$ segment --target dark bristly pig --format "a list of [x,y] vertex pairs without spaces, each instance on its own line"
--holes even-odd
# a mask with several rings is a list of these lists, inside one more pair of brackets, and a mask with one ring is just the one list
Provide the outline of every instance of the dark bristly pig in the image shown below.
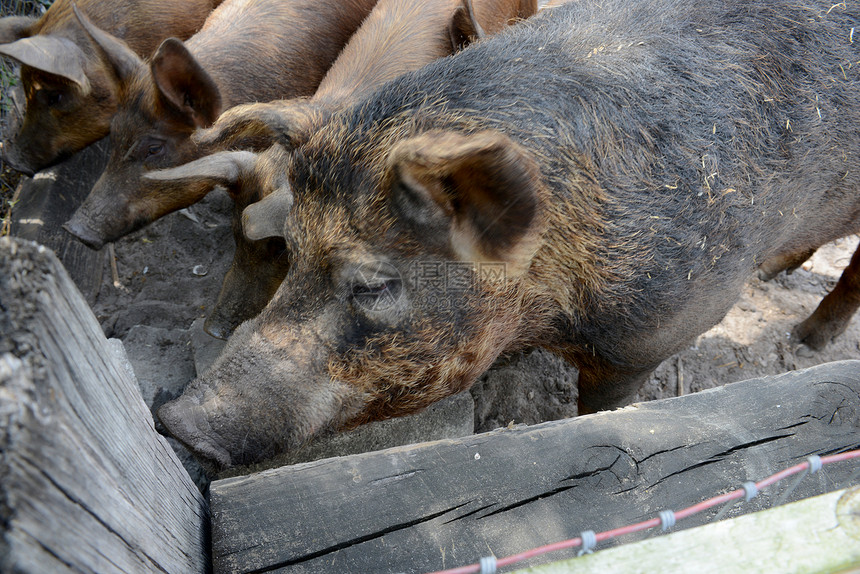
[[[283,168],[289,193],[280,193],[282,213],[268,224],[281,230],[291,266],[285,280],[261,315],[239,326],[214,366],[158,412],[167,429],[214,469],[259,461],[302,444],[322,429],[347,429],[368,421],[407,414],[468,387],[501,354],[532,345],[547,348],[577,365],[580,413],[623,405],[658,364],[722,319],[759,265],[860,230],[860,66],[860,42],[850,41],[859,16],[857,5],[805,0],[578,0],[544,12],[462,52],[405,75],[352,108],[292,132],[285,121],[282,138],[294,148]],[[813,321],[815,333],[831,336],[856,308],[850,304]],[[856,292],[857,255],[832,293]]]
[[[72,11],[73,0],[56,0],[41,17],[9,17],[0,19],[0,54],[15,59],[22,65],[20,74],[26,103],[22,121],[3,147],[4,160],[16,170],[30,174],[54,164],[107,135],[110,127],[110,119],[116,108],[117,95],[111,71],[101,59],[85,31],[81,28]],[[131,1],[77,0],[77,7],[88,15],[95,24],[125,41],[131,51],[140,56],[150,55],[163,39],[171,36],[186,39],[197,31],[220,0],[151,0]]]
[[92,37],[115,76],[120,97],[118,110],[111,123],[111,149],[108,165],[87,198],[64,228],[91,247],[98,248],[164,215],[193,203],[188,197],[195,191],[184,186],[161,185],[141,178],[147,171],[180,165],[206,154],[189,138],[195,129],[211,125],[223,110],[241,103],[312,95],[336,57],[375,4],[375,0],[227,0],[212,13],[201,30],[184,43],[174,38],[165,39],[147,63],[135,54],[124,43],[95,26],[80,12],[81,23]]
[[[266,118],[288,115],[296,121],[311,122],[315,114],[331,113],[359,100],[384,83],[439,58],[449,55],[475,38],[495,34],[505,25],[530,16],[537,10],[535,0],[470,0],[460,5],[460,0],[380,0],[334,63],[312,98],[269,103],[240,105],[224,113],[214,126],[193,138],[210,148],[217,144],[232,147],[254,130],[254,142],[270,145],[274,140],[270,126],[263,124]],[[217,300],[204,325],[205,330],[214,337],[225,338],[242,322],[258,314],[270,299],[287,273],[288,265],[283,238],[279,236],[252,239],[242,230],[241,217],[243,210],[283,186],[288,186],[281,168],[286,163],[285,150],[278,145],[259,155],[243,151],[223,151],[177,168],[148,172],[146,179],[184,183],[203,194],[216,185],[224,185],[234,200],[233,231],[236,243],[236,251]]]

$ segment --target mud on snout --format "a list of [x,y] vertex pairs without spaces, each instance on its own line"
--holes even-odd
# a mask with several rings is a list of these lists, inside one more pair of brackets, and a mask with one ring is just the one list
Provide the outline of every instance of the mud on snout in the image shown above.
[[323,352],[289,352],[283,341],[273,342],[255,332],[254,320],[240,326],[230,339],[221,356],[205,374],[192,381],[180,397],[163,405],[156,413],[169,432],[188,448],[208,471],[216,473],[231,467],[253,464],[298,447],[323,430],[340,426],[344,420],[361,410],[364,403],[363,397],[343,384],[331,381],[325,373],[326,357]]

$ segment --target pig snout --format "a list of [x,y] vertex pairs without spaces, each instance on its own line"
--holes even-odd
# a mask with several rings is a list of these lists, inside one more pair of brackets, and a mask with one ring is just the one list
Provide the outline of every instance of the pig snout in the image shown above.
[[87,246],[95,250],[99,250],[103,247],[105,242],[99,233],[90,228],[87,218],[76,213],[72,219],[62,225],[63,229],[75,237]]
[[[233,466],[250,464],[271,456],[275,451],[277,440],[275,429],[271,428],[271,417],[266,413],[267,401],[254,393],[238,393],[228,385],[217,385],[210,376],[194,380],[180,397],[161,406],[156,413],[170,435],[188,448],[207,470],[214,473]],[[289,436],[290,430],[285,423],[278,430]]]
[[[180,397],[163,405],[158,411],[158,416],[169,433],[191,450],[204,466],[215,472],[234,466],[249,465],[296,448],[324,429],[336,426],[362,406],[361,397],[346,386],[318,374],[324,372],[325,358],[309,353],[284,357],[281,342],[273,343],[253,331],[253,320],[241,325],[230,339],[220,359],[202,376],[192,382]],[[356,405],[356,409],[350,409],[347,405]]]
[[0,144],[0,158],[11,168],[25,175],[32,177],[40,167],[39,162],[31,158],[27,158],[22,148],[17,142],[23,126],[23,110],[20,103],[23,97],[20,93],[20,88],[16,86],[12,89],[10,94],[12,101],[11,112],[8,116],[6,130],[6,137]]
[[22,155],[19,148],[14,144],[12,140],[7,140],[2,142],[2,154],[0,154],[4,163],[13,169],[27,176],[32,177],[35,175],[35,170],[31,165]]
[[[213,337],[226,340],[241,323],[259,313],[265,306],[271,293],[266,292],[258,282],[253,272],[253,266],[249,265],[237,266],[235,261],[225,276],[221,290],[211,313],[204,322],[204,330]],[[243,255],[237,250],[236,258]],[[268,262],[260,262],[264,265]]]
[[205,332],[216,339],[226,340],[236,327],[233,321],[228,317],[213,314],[206,318],[203,328]]
[[223,281],[221,290],[211,313],[204,323],[204,330],[215,338],[227,339],[236,327],[243,322],[256,316],[263,310],[286,276],[289,266],[284,254],[285,246],[282,238],[268,238],[257,241],[248,240],[241,232],[236,238],[236,249],[233,262]]
[[100,179],[81,206],[76,210],[71,219],[64,224],[63,228],[89,247],[97,250],[102,248],[105,244],[116,240],[127,234],[144,226],[147,221],[141,214],[136,214],[133,210],[136,206],[122,197],[111,193],[112,185],[104,185]]
[[197,454],[198,458],[204,461],[208,467],[217,468],[225,468],[231,466],[231,460],[230,453],[219,445],[217,440],[213,440],[210,436],[206,412],[200,401],[200,395],[186,394],[179,398],[163,405],[157,410],[157,416],[172,435]]

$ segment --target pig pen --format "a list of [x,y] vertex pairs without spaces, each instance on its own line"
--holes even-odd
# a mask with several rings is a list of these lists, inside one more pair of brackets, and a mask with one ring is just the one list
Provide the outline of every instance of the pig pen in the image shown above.
[[[841,363],[837,375],[828,370],[769,383],[746,383],[729,391],[641,405],[638,410],[567,420],[576,414],[576,370],[547,352],[536,350],[500,359],[468,392],[436,405],[420,415],[369,425],[346,435],[325,437],[295,454],[266,463],[280,470],[215,481],[208,492],[212,506],[212,553],[203,566],[221,572],[259,571],[318,572],[343,559],[357,571],[392,571],[412,554],[424,552],[428,560],[408,563],[410,572],[470,561],[481,553],[480,541],[493,540],[495,550],[544,541],[528,538],[526,531],[564,511],[539,502],[549,497],[562,506],[565,492],[606,496],[618,480],[630,482],[628,506],[597,504],[579,518],[612,516],[612,524],[641,517],[637,503],[651,509],[702,498],[706,491],[760,476],[799,455],[857,447],[857,392],[828,397],[845,416],[815,416],[806,405],[817,400],[795,391],[835,379],[834,385],[856,386],[857,363]],[[57,253],[104,333],[122,347],[115,361],[128,368],[150,410],[179,394],[185,384],[214,359],[222,343],[202,332],[202,320],[214,301],[231,256],[230,199],[218,191],[190,209],[173,214],[97,253],[79,244],[59,228],[87,192],[104,162],[104,144],[23,182],[13,220],[13,234],[46,244]],[[802,269],[767,283],[752,279],[740,301],[720,324],[698,338],[693,346],[662,364],[638,394],[641,401],[676,397],[736,382],[860,356],[860,321],[854,320],[846,333],[823,352],[812,354],[793,347],[787,337],[791,327],[809,314],[835,282],[858,242],[854,238],[823,247]],[[510,470],[511,459],[550,458],[562,449],[590,452],[573,476],[565,463],[542,470],[539,478]],[[295,516],[295,524],[337,523],[337,527],[290,537],[291,543],[260,529],[276,528],[284,516]],[[795,498],[850,484],[849,471],[810,483],[795,493]],[[653,468],[634,456],[636,481],[624,479],[615,450],[642,449]],[[210,480],[177,444],[171,443],[199,489],[207,492]],[[439,557],[429,548],[437,537],[473,537]],[[662,436],[672,438],[645,448],[655,420],[679,419]],[[183,491],[185,512],[209,525],[205,505]],[[718,409],[726,429],[690,429]],[[823,425],[798,433],[778,430],[803,425],[811,415]],[[685,472],[695,486],[681,487],[664,477]],[[399,563],[384,543],[396,536],[402,541]],[[406,489],[398,496],[402,508],[390,513],[391,487]],[[275,495],[283,481],[296,485],[297,496]],[[319,495],[334,495],[345,503],[328,509]],[[468,451],[470,463],[437,464]],[[434,477],[400,467],[433,467]],[[763,416],[768,404],[779,409],[780,417]],[[471,490],[446,486],[465,479]],[[475,460],[495,461],[476,472]],[[380,451],[385,448],[425,441],[435,442]],[[582,483],[574,485],[557,485],[572,478]],[[464,507],[455,521],[448,512]],[[544,534],[554,538],[561,530],[552,528]],[[374,520],[357,520],[369,512]],[[750,432],[750,421],[762,426]]]

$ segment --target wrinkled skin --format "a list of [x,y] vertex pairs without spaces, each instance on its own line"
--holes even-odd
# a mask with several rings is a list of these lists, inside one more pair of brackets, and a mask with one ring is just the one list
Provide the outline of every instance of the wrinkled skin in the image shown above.
[[[282,230],[291,267],[283,283],[261,315],[239,327],[219,361],[158,413],[167,428],[213,470],[258,461],[301,444],[322,429],[337,429],[412,412],[471,385],[499,354],[530,346],[547,347],[577,366],[580,413],[623,405],[658,364],[722,319],[762,261],[790,261],[832,239],[859,231],[860,71],[835,65],[860,56],[844,36],[858,18],[856,8],[821,2],[675,1],[670,10],[660,1],[580,0],[550,10],[467,50],[397,80],[352,109],[322,120],[308,132],[284,165],[291,191]],[[857,255],[833,292],[845,307],[821,303],[837,314],[813,314],[813,332],[830,336],[854,311],[849,293],[856,292]]]
[[[339,55],[312,98],[238,106],[222,114],[213,127],[194,136],[195,141],[209,147],[233,147],[241,141],[268,145],[282,134],[275,132],[285,116],[302,125],[310,124],[320,116],[348,106],[399,75],[450,54],[481,36],[497,33],[506,24],[532,15],[536,9],[536,1],[480,0],[460,6],[460,0],[380,0]],[[240,154],[219,154],[176,169],[153,172],[146,176],[152,183],[182,180],[190,189],[211,188],[218,184],[226,186],[235,202],[233,225],[236,251],[216,302],[204,325],[206,333],[225,340],[240,323],[255,316],[263,309],[287,273],[288,264],[279,222],[274,225],[275,232],[264,238],[251,240],[243,233],[240,218],[245,208],[287,184],[280,179],[285,150],[277,145],[249,162]],[[276,125],[265,123],[273,117]]]
[[[0,54],[9,56],[21,63],[21,78],[26,104],[23,118],[10,139],[3,143],[4,160],[15,169],[29,175],[55,164],[107,135],[117,103],[117,94],[110,69],[103,64],[97,50],[72,14],[72,0],[57,0],[39,19],[12,17],[0,19]],[[149,55],[165,37],[174,36],[184,39],[196,32],[220,0],[156,0],[104,2],[97,0],[77,0],[76,6],[99,26],[125,40],[131,50],[141,56]]]
[[210,15],[202,29],[184,43],[170,37],[161,44],[147,63],[116,38],[82,22],[101,49],[103,57],[115,73],[119,98],[118,110],[111,123],[111,151],[107,167],[80,208],[63,227],[93,249],[140,228],[166,214],[188,206],[202,198],[212,188],[173,184],[168,181],[154,182],[141,177],[149,171],[181,165],[208,153],[189,138],[195,129],[211,125],[223,110],[243,102],[310,96],[347,41],[374,5],[376,0],[228,0]]

